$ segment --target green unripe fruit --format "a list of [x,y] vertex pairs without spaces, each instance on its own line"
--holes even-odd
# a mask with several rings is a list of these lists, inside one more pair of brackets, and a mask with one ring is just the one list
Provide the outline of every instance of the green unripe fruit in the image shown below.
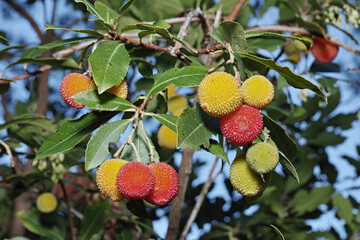
[[246,160],[251,169],[252,169],[258,173],[261,174],[269,173],[270,172],[275,168],[279,161],[279,154],[278,149],[271,144],[272,143],[265,142],[261,142],[253,145],[249,148],[246,154]]
[[262,177],[248,166],[244,155],[236,157],[230,167],[230,181],[235,190],[241,194],[247,197],[252,197],[261,194],[269,184],[271,176],[271,174],[267,174]]

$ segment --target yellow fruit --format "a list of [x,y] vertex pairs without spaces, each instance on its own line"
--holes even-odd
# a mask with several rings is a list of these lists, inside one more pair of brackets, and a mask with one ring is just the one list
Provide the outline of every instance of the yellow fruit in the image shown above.
[[168,98],[169,98],[176,94],[176,90],[174,85],[173,84],[169,85],[168,87],[166,87]]
[[175,148],[176,150],[177,137],[177,133],[176,133],[169,128],[163,125],[159,128],[157,136],[159,146],[174,150]]
[[248,165],[246,161],[245,156],[237,156],[233,162],[230,167],[230,181],[235,190],[241,194],[247,197],[252,197],[262,193],[268,185],[270,181],[271,175],[269,174],[264,175],[264,181],[260,175],[251,169]]
[[56,209],[57,205],[57,200],[55,196],[51,193],[50,192],[46,192],[39,195],[36,201],[36,205],[39,211],[44,213],[48,213],[53,211]]
[[173,114],[179,110],[183,110],[187,105],[188,104],[187,100],[184,96],[177,94],[176,94],[169,98],[167,105],[168,103],[168,113],[169,111],[172,115]]
[[275,147],[270,143],[265,142],[261,142],[253,145],[249,148],[246,154],[246,160],[249,166],[255,171],[260,174],[264,174],[270,172],[275,168],[279,161],[279,153],[277,148]]
[[114,201],[119,201],[123,199],[124,198],[117,188],[116,183],[117,173],[118,175],[119,170],[123,165],[127,163],[128,162],[122,159],[108,159],[110,160],[106,160],[101,164],[96,173],[96,183],[100,191],[104,196],[109,198]]
[[235,77],[225,72],[214,72],[214,73],[207,75],[202,81],[199,86],[198,91],[198,97],[200,105],[204,111],[209,115],[215,117],[222,117],[227,115],[234,111],[241,105],[242,101],[242,97],[241,88],[239,83]]
[[254,75],[246,80],[242,85],[242,89],[244,101],[244,103],[252,107],[259,109],[261,109],[267,106],[272,100],[274,96],[274,88],[272,83],[265,77],[261,75]]
[[124,79],[119,85],[115,86],[114,86],[106,91],[107,92],[117,96],[121,98],[126,99],[128,92],[128,88],[127,84]]

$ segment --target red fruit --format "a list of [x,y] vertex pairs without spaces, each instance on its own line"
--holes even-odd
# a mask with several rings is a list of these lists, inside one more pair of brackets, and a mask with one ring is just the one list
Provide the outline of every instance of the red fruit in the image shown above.
[[313,44],[311,48],[311,51],[314,57],[318,62],[323,63],[329,63],[337,56],[339,47],[331,42],[327,40],[317,36],[315,36]]
[[148,166],[153,170],[155,177],[155,184],[153,189],[147,197],[145,197],[145,200],[152,204],[159,205],[164,205],[174,199],[178,192],[180,187],[180,183],[179,178],[177,173],[172,166],[163,162],[159,162],[157,163],[153,163]]
[[60,85],[60,92],[61,96],[65,103],[74,108],[79,109],[83,108],[86,105],[77,103],[74,99],[70,98],[74,95],[81,92],[85,93],[86,91],[90,89],[94,89],[95,87],[93,80],[86,76],[78,73],[70,73],[65,76],[62,81]]
[[259,110],[255,108],[251,107],[247,105],[241,105],[239,108],[230,114],[224,117],[220,118],[220,128],[223,135],[230,141],[236,145],[240,146],[244,146],[250,143],[259,136],[262,130],[263,124],[262,116]]
[[119,191],[124,197],[134,200],[139,200],[144,198],[153,190],[155,182],[155,177],[153,172],[148,165],[140,162],[132,161],[122,166],[119,171],[117,175],[116,184]]

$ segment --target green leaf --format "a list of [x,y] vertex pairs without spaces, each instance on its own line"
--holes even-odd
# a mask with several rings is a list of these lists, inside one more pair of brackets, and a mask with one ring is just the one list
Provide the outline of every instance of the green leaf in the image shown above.
[[39,217],[36,213],[35,211],[29,211],[27,212],[21,211],[16,213],[16,217],[20,219],[25,228],[31,232],[47,238],[60,240],[65,239],[65,233],[67,232],[60,230],[57,226],[47,227],[43,226],[40,221]]
[[137,24],[125,26],[121,31],[124,32],[132,30],[139,30],[144,31],[147,33],[144,35],[154,34],[158,34],[169,40],[173,40],[173,38],[172,36],[167,29],[162,27],[156,26],[150,24],[144,23],[137,23]]
[[200,114],[200,109],[199,111],[200,106],[197,104],[195,109],[187,107],[180,116],[177,122],[177,148],[187,148],[192,149],[199,150],[201,145],[207,148],[211,147],[209,141],[213,133],[205,126],[205,122],[209,120],[210,118],[203,120]]
[[280,239],[285,240],[285,237],[284,236],[278,228],[271,224],[270,226],[274,229],[280,238]]
[[341,113],[331,118],[326,121],[327,126],[332,126],[339,127],[344,130],[352,128],[351,127],[353,122],[357,120],[358,118],[357,113],[354,113],[344,114]]
[[247,48],[244,30],[242,26],[239,23],[231,21],[225,21],[220,24],[220,25],[218,29],[218,34],[221,38],[222,40],[227,42],[231,45],[232,49],[236,52],[247,52]]
[[292,139],[287,135],[285,131],[281,126],[268,116],[264,114],[261,115],[263,115],[263,119],[264,125],[266,128],[270,130],[270,134],[271,138],[275,143],[281,152],[283,152],[287,157],[291,159],[296,155],[297,149],[296,145]]
[[319,132],[321,133],[317,133],[317,135],[313,138],[307,140],[308,145],[309,144],[312,144],[316,146],[324,147],[329,146],[334,146],[340,144],[344,142],[346,138],[340,135],[338,135],[332,132]]
[[310,193],[303,189],[298,191],[295,195],[290,201],[288,206],[291,208],[291,212],[296,214],[294,215],[298,217],[299,217],[305,214],[306,213],[311,212],[315,210],[319,207],[320,204],[325,204],[329,202],[333,193],[334,193],[334,189],[331,185],[326,187],[321,187],[312,189]]
[[319,61],[314,61],[310,68],[310,72],[315,72],[313,73],[320,72],[340,72],[340,70],[341,70],[339,65],[335,63],[331,63],[325,64],[317,62]]
[[[148,164],[150,161],[150,157],[149,157],[152,150],[153,159],[155,162],[159,162],[159,156],[152,142],[145,129],[142,121],[140,121],[138,126],[135,131],[133,136],[132,141],[140,158],[143,163]],[[134,149],[132,145],[126,144],[120,157],[122,159],[124,159],[130,161],[135,161],[137,158],[137,156]]]
[[335,196],[334,194],[332,201],[333,205],[337,208],[337,211],[336,212],[338,216],[346,221],[347,223],[348,224],[352,222],[354,216],[352,212],[353,208],[353,206],[349,198],[345,198],[340,194],[336,194]]
[[96,201],[86,208],[83,220],[81,222],[81,229],[80,234],[81,236],[80,240],[86,240],[91,239],[92,236],[100,233],[100,237],[101,236],[104,230],[105,224],[106,223],[105,219],[106,215],[105,213],[109,211],[110,207],[108,201],[104,200],[100,201]]
[[80,30],[74,29],[69,29],[56,26],[51,24],[47,24],[45,27],[45,30],[53,30],[51,29],[59,30],[70,31],[75,32],[82,33],[95,36],[102,37],[104,36],[100,33],[91,29],[78,29]]
[[8,68],[14,65],[26,63],[36,63],[45,65],[49,65],[53,67],[54,68],[63,68],[74,69],[78,69],[79,67],[78,63],[73,59],[71,58],[21,58],[21,59],[11,64],[6,68]]
[[14,126],[18,126],[22,128],[29,126],[32,128],[42,129],[44,131],[53,132],[57,129],[56,128],[54,121],[42,115],[38,114],[31,113],[27,113],[25,114],[19,115],[12,119],[0,125],[0,130],[9,128]]
[[208,148],[204,148],[205,150],[219,158],[225,161],[230,165],[229,159],[228,158],[224,150],[222,145],[221,145],[216,141],[212,139],[210,139],[210,146]]
[[129,0],[127,1],[120,7],[119,12],[120,10],[120,15],[123,15],[126,11],[131,5],[132,4],[136,1],[134,0]]
[[100,19],[101,20],[105,22],[105,21],[102,17],[100,13],[98,11],[91,3],[86,0],[74,0],[75,2],[80,3],[86,4],[85,5],[86,7],[88,12],[89,12]]
[[261,32],[253,31],[249,31],[245,33],[245,36],[247,40],[253,38],[260,38],[258,37],[267,38],[289,38],[298,40],[305,44],[305,46],[309,49],[311,45],[311,42],[303,38],[294,36],[271,32]]
[[47,139],[40,148],[36,155],[35,159],[39,159],[44,158],[53,154],[62,152],[66,152],[72,149],[83,139],[94,130],[102,124],[112,118],[117,113],[109,112],[102,113],[100,112],[94,112],[83,115],[81,118],[64,123],[59,130]]
[[4,37],[0,35],[0,42],[5,45],[9,45],[9,40]]
[[147,96],[149,96],[157,92],[164,90],[168,85],[172,84],[176,87],[191,87],[198,86],[202,80],[205,76],[207,67],[197,66],[186,66],[182,68],[172,68],[160,74],[154,75],[154,84],[152,88],[148,93]]
[[326,102],[327,102],[327,99],[325,95],[318,86],[315,85],[301,76],[291,71],[289,67],[284,67],[280,66],[277,64],[271,59],[262,58],[257,56],[245,53],[239,53],[240,56],[260,63],[266,66],[271,69],[277,71],[280,75],[284,77],[288,84],[296,88],[301,89],[308,89],[314,92]]
[[0,58],[1,56],[1,55],[5,53],[7,51],[13,49],[20,49],[26,47],[23,45],[13,45],[15,46],[11,46],[1,49],[0,52]]
[[147,211],[146,210],[145,205],[143,200],[129,200],[126,204],[127,207],[130,212],[131,212],[136,216],[142,218],[149,218],[149,215]]
[[283,167],[284,171],[288,173],[291,176],[299,183],[300,183],[300,180],[297,172],[295,168],[289,159],[282,153],[280,153],[280,158],[279,160]]
[[118,142],[122,133],[126,130],[128,126],[132,121],[132,119],[124,119],[126,120],[121,120],[109,123],[106,124],[99,129],[90,139],[87,145],[85,156],[85,170],[88,171],[99,166],[104,160],[106,160],[110,153],[108,148],[110,143],[114,143]]
[[119,85],[124,78],[128,70],[130,62],[130,58],[125,46],[118,41],[113,41],[108,43],[103,44],[96,49],[90,56],[89,61],[92,67],[92,71],[95,82],[98,87],[98,91],[100,94],[104,92],[108,89],[115,85]]
[[117,96],[113,94],[105,92],[101,94],[100,94],[95,90],[89,90],[85,93],[81,93],[83,92],[77,94],[72,97],[77,102],[81,104],[85,104],[85,106],[91,109],[101,111],[123,111],[127,109],[134,108],[136,108],[133,104],[124,99]]
[[105,23],[112,25],[114,24],[114,19],[120,16],[117,12],[110,8],[102,2],[98,1],[97,1],[93,4],[95,5],[95,9]]
[[150,113],[148,114],[157,120],[165,126],[171,129],[172,131],[177,132],[177,123],[178,117],[173,115],[167,114],[160,114]]
[[70,44],[78,43],[79,42],[93,40],[98,38],[94,37],[75,37],[77,38],[73,38],[62,40],[57,40],[43,45],[37,46],[37,48],[47,50],[52,49],[58,47],[64,46]]

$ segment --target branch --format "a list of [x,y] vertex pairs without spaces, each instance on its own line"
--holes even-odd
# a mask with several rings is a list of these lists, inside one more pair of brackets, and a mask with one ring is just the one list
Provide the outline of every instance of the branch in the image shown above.
[[71,238],[72,240],[76,240],[75,228],[72,216],[71,206],[70,205],[69,200],[64,183],[62,182],[64,181],[61,181],[59,182],[63,192],[65,201],[67,207],[69,222],[71,234]]
[[8,154],[11,161],[11,167],[14,168],[15,166],[15,161],[12,154],[10,147],[3,141],[0,139],[0,143],[5,149],[7,154]]
[[236,18],[238,14],[242,8],[247,2],[249,0],[238,0],[238,1],[234,7],[226,18],[225,20],[232,21],[236,20]]
[[195,150],[189,149],[184,149],[182,155],[182,160],[179,171],[180,187],[178,194],[173,201],[172,204],[169,216],[169,224],[165,240],[173,240],[177,239],[177,236],[180,222],[180,218],[187,188],[189,180],[189,177],[192,171],[192,157]]
[[43,35],[42,32],[33,18],[22,8],[13,1],[9,0],[5,0],[12,8],[20,14],[26,19],[28,20],[30,24],[33,28],[37,34],[41,41],[42,42],[45,40]]
[[311,33],[305,29],[303,28],[297,27],[293,27],[281,25],[272,25],[274,26],[269,26],[257,27],[249,29],[246,29],[245,32],[257,31],[262,32],[286,32],[297,33],[301,33],[307,35],[311,35]]
[[221,169],[213,178],[212,175],[215,169],[216,165],[218,161],[218,158],[216,158],[213,164],[208,177],[207,181],[203,186],[198,199],[188,219],[179,239],[184,240],[189,231],[192,224],[195,220],[200,210],[202,204],[209,190],[211,185],[219,174],[221,173]]

